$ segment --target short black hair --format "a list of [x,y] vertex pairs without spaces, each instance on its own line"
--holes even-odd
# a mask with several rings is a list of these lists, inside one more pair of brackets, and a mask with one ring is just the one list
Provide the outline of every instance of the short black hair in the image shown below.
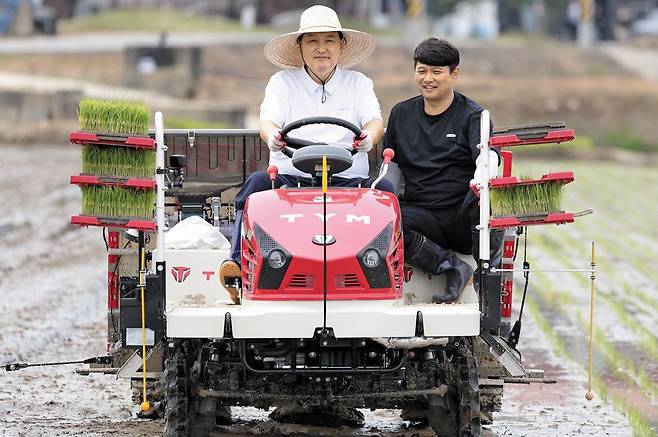
[[413,57],[415,67],[418,62],[432,66],[448,66],[451,73],[460,64],[460,55],[458,49],[450,43],[448,41],[432,37],[424,40],[415,49]]

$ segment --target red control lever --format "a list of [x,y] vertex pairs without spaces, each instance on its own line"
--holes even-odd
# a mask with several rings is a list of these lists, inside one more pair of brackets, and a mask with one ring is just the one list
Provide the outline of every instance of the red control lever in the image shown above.
[[383,152],[383,159],[384,159],[383,163],[385,164],[389,164],[393,158],[395,154],[394,150],[393,150],[389,148],[385,148]]
[[276,188],[275,187],[275,183],[278,173],[278,167],[273,165],[268,167],[266,171],[269,176],[270,179],[272,184],[272,189]]

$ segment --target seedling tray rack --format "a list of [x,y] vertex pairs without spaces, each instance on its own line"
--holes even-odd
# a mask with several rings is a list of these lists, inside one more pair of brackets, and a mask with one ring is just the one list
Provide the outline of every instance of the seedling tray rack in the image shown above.
[[[563,121],[545,124],[520,126],[521,127],[499,129],[489,140],[489,147],[499,149],[516,146],[543,144],[556,144],[574,140],[574,130],[565,128]],[[502,228],[537,225],[572,223],[576,214],[562,211],[552,211],[508,216],[495,216],[490,218],[489,223],[491,228]],[[561,172],[545,174],[540,179],[528,180],[523,180],[511,175],[511,152],[500,152],[505,161],[503,177],[494,178],[489,181],[489,189],[501,189],[524,185],[536,185],[550,183],[571,183],[574,179],[574,172]]]
[[118,135],[116,134],[74,131],[72,131],[69,136],[70,142],[74,144],[83,145],[91,144],[92,145],[105,145],[123,147],[127,147],[147,149],[155,149],[155,140],[149,137],[143,136]]

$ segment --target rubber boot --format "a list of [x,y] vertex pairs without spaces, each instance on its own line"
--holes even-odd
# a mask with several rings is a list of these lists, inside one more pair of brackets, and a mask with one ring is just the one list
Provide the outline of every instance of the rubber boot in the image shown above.
[[239,304],[238,290],[235,286],[236,279],[242,277],[240,266],[232,260],[225,260],[222,264],[219,271],[220,283],[227,291],[233,303]]
[[452,302],[458,299],[463,289],[470,283],[473,273],[472,267],[467,263],[463,261],[452,251],[441,247],[423,235],[418,246],[409,251],[412,255],[406,258],[405,262],[426,272],[435,275],[445,274],[446,282],[446,288],[443,296],[437,295],[433,295],[433,303],[445,303]]
[[[505,232],[504,229],[490,229],[490,266],[497,268],[501,267],[503,248],[504,236]],[[479,230],[472,230],[473,252],[473,256],[476,262],[479,260]],[[474,288],[478,293],[480,289],[479,278],[479,271],[477,267],[473,275],[473,280]]]

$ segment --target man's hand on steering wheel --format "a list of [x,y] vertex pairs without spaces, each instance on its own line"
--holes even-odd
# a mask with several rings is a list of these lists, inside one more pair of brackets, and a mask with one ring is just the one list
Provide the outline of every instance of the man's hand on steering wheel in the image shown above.
[[368,130],[364,129],[360,133],[359,135],[354,137],[353,148],[359,152],[368,153],[373,147],[373,143],[372,136]]
[[[355,135],[354,140],[355,144],[358,139],[362,147],[367,147],[368,140],[371,143],[369,151],[372,147],[372,138],[366,130],[362,130],[351,122],[333,117],[321,116],[323,117],[310,117],[301,119],[293,122],[287,125],[279,131],[281,135],[279,140],[285,143],[283,149],[276,149],[282,151],[286,156],[291,157],[293,152],[298,148],[314,145],[321,144],[316,141],[310,141],[298,138],[287,136],[292,131],[308,125],[321,124],[327,124],[341,126],[351,131]],[[353,155],[360,151],[356,147],[349,151]],[[366,134],[365,138],[358,138],[365,132]],[[268,146],[271,144],[268,138]]]
[[275,129],[271,131],[271,132],[268,138],[268,142],[267,143],[269,150],[273,152],[277,152],[282,151],[285,146],[286,146],[286,142],[282,138],[281,129]]

